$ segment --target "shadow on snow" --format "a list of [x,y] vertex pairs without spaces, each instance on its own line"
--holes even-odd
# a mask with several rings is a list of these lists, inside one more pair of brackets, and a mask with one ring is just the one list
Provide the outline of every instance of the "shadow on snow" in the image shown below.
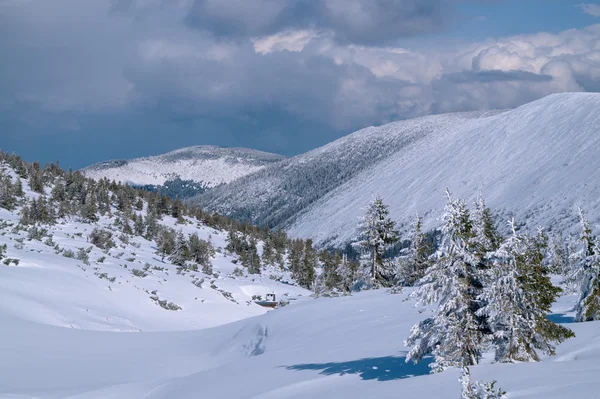
[[406,363],[406,357],[388,356],[387,357],[371,358],[366,358],[358,360],[343,362],[336,362],[316,364],[302,364],[285,367],[289,370],[301,371],[302,370],[321,370],[320,374],[327,375],[333,375],[358,374],[364,380],[371,380],[386,381],[409,378],[417,376],[429,374],[430,372],[429,364],[433,361],[433,358],[426,358],[417,364],[410,362]]
[[555,323],[561,323],[563,324],[574,323],[574,317],[565,315],[566,314],[550,314],[546,316],[547,319]]

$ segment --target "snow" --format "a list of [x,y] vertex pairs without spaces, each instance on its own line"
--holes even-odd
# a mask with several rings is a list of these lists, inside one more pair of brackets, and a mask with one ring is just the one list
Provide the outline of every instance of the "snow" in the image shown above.
[[[0,396],[32,398],[195,398],[199,397],[224,398],[382,398],[409,397],[449,399],[459,397],[458,369],[429,376],[427,364],[413,365],[404,361],[407,349],[400,344],[412,325],[422,317],[409,301],[404,301],[407,293],[394,295],[381,291],[372,291],[341,298],[326,298],[298,302],[259,316],[213,328],[191,331],[124,333],[78,330],[45,325],[17,319],[0,312],[0,377]],[[594,397],[600,364],[600,322],[569,324],[578,336],[559,346],[556,357],[544,359],[541,363],[511,364],[488,364],[472,367],[474,379],[497,380],[499,386],[508,391],[510,398],[555,399],[567,397],[577,399]]]
[[[18,265],[6,266],[0,263],[0,314],[27,321],[49,325],[78,329],[118,331],[155,331],[192,330],[210,327],[266,313],[266,309],[253,303],[252,296],[275,292],[278,299],[304,297],[310,294],[308,290],[284,282],[291,280],[290,274],[276,266],[265,265],[261,275],[250,275],[243,271],[242,275],[233,272],[244,267],[234,263],[236,258],[225,251],[227,233],[216,230],[187,217],[185,224],[178,224],[174,218],[165,215],[159,223],[186,234],[197,233],[200,238],[211,242],[216,250],[215,258],[211,259],[214,275],[206,275],[202,272],[189,271],[179,274],[176,267],[156,254],[156,244],[138,236],[130,236],[127,243],[118,239],[120,233],[114,229],[114,218],[103,217],[95,224],[82,223],[73,218],[51,226],[39,226],[47,229],[53,240],[62,249],[76,251],[89,248],[89,266],[80,260],[61,256],[54,248],[41,241],[29,240],[27,230],[15,232],[11,229],[18,224],[19,210],[10,211],[0,208],[0,246],[7,244],[7,257],[19,259]],[[95,227],[111,231],[117,246],[106,253],[88,242],[88,236]],[[182,308],[179,312],[164,309],[151,299],[153,292],[161,300],[172,302]],[[21,179],[27,197],[37,197],[29,188],[26,180]],[[133,270],[146,272],[146,277],[134,276]]]
[[258,171],[270,163],[277,162],[285,157],[277,155],[253,150],[238,148],[224,148],[212,146],[199,146],[185,148],[160,155],[124,161],[109,161],[92,165],[81,170],[86,176],[95,179],[105,178],[130,184],[141,185],[162,185],[168,180],[176,178],[204,183],[207,187],[211,187],[230,182],[248,174]]
[[[294,236],[312,236],[316,243],[341,244],[356,237],[356,219],[375,192],[390,206],[391,217],[405,226],[409,225],[417,211],[423,218],[425,230],[439,226],[439,220],[445,201],[444,191],[448,187],[455,197],[464,198],[472,205],[480,191],[488,206],[505,216],[513,212],[518,222],[525,222],[533,228],[537,224],[556,229],[568,229],[577,225],[577,208],[582,206],[594,226],[600,223],[600,159],[596,154],[600,144],[600,94],[590,93],[570,93],[552,95],[513,110],[459,121],[450,118],[410,144],[364,170],[302,210],[291,219],[287,232]],[[420,120],[401,122],[372,129],[388,134],[389,130],[408,131],[418,128],[419,123],[426,123],[427,117]],[[342,145],[344,141],[331,143],[329,147]],[[323,151],[332,150],[326,146]]]

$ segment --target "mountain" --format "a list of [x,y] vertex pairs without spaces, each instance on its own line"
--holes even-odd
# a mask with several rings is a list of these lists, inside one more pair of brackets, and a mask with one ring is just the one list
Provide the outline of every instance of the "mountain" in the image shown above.
[[580,206],[586,210],[593,223],[600,223],[600,159],[597,154],[600,147],[600,94],[590,93],[555,94],[511,110],[482,113],[436,115],[364,129],[313,151],[284,161],[276,167],[269,167],[199,196],[203,206],[238,217],[246,217],[258,223],[282,227],[292,236],[312,236],[318,244],[340,245],[355,238],[357,218],[375,193],[379,194],[390,207],[391,216],[398,221],[405,232],[417,212],[424,217],[425,228],[436,228],[445,202],[445,188],[472,203],[480,191],[488,204],[504,219],[510,214],[533,227],[538,224],[551,228],[556,227],[567,228],[576,222],[576,209]]
[[[262,314],[268,311],[254,302],[259,295],[263,300],[268,293],[275,293],[278,300],[286,301],[309,295],[310,291],[296,285],[284,261],[277,263],[262,262],[253,275],[238,254],[227,251],[228,236],[236,231],[232,221],[212,219],[157,194],[107,182],[86,179],[78,172],[65,172],[53,166],[41,170],[37,164],[24,164],[18,157],[0,154],[0,315],[32,323],[86,330],[135,331],[189,330],[210,327]],[[259,230],[247,231],[240,236],[244,243],[249,234],[256,244],[257,255],[262,253],[263,245]],[[192,247],[193,236],[196,244]]]
[[160,155],[128,160],[115,160],[98,163],[82,169],[82,173],[91,178],[96,179],[104,178],[138,186],[150,185],[159,186],[176,179],[201,183],[208,188],[231,182],[236,179],[259,170],[266,166],[284,159],[284,157],[280,155],[242,148],[228,148],[213,146],[194,146],[180,149]]

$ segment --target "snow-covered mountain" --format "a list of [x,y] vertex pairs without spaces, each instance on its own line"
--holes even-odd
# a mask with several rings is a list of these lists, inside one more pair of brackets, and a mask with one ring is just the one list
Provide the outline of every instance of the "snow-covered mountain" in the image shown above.
[[229,148],[213,146],[194,146],[180,149],[160,155],[127,160],[115,160],[98,163],[82,169],[82,173],[91,178],[96,179],[105,178],[129,184],[140,185],[163,185],[166,181],[175,179],[188,180],[204,184],[208,188],[233,181],[241,177],[259,170],[270,164],[277,162],[285,158],[280,155],[242,148]]
[[423,216],[426,229],[435,227],[445,201],[444,191],[448,187],[454,195],[472,202],[480,191],[491,208],[503,214],[514,213],[520,221],[552,227],[566,227],[576,220],[576,207],[583,207],[594,224],[600,221],[600,95],[593,93],[569,93],[552,95],[512,110],[482,113],[436,115],[364,129],[313,151],[284,161],[276,167],[269,167],[200,196],[203,205],[230,215],[248,217],[256,222],[283,227],[292,235],[313,237],[317,243],[342,244],[355,236],[357,218],[376,192],[390,207],[392,217],[406,226],[414,219],[416,212]]
[[[148,201],[160,197],[137,197],[151,194],[102,182],[95,182],[59,171],[44,171],[39,192],[32,191],[35,167],[29,169],[29,178],[20,177],[13,167],[0,160],[0,314],[29,322],[76,329],[122,331],[188,330],[211,327],[265,313],[266,309],[256,304],[255,299],[274,293],[279,301],[293,300],[307,296],[311,292],[296,285],[285,267],[263,263],[257,273],[251,275],[236,255],[226,250],[228,231],[212,226],[196,217],[181,213],[175,218],[170,213],[153,216]],[[193,235],[212,248],[204,264],[176,263],[171,256],[161,252],[158,244],[170,231],[186,240]],[[189,255],[192,245],[183,240],[183,252]],[[176,254],[179,240],[175,238],[169,252]],[[85,198],[82,211],[77,211],[79,198]],[[103,238],[95,241],[92,235],[100,231]],[[263,243],[257,241],[257,252],[261,254]],[[137,232],[134,223],[138,223],[143,232]],[[156,232],[151,239],[148,228]],[[16,187],[23,188],[20,196]]]

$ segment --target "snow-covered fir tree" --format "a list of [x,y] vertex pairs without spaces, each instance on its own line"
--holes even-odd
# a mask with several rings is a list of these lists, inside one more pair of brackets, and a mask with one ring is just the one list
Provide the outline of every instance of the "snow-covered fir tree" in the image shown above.
[[426,235],[422,230],[422,218],[417,214],[416,218],[413,225],[413,236],[407,252],[398,258],[398,267],[397,284],[408,286],[412,286],[424,276],[426,270],[430,264],[431,245],[427,241]]
[[551,283],[542,265],[544,236],[541,232],[535,237],[518,234],[513,219],[509,223],[512,233],[493,254],[493,266],[490,270],[489,286],[485,288],[479,299],[485,306],[478,310],[478,314],[485,317],[493,335],[491,342],[495,352],[495,360],[501,362],[526,361],[539,361],[538,350],[550,355],[554,353],[553,342],[560,342],[573,334],[569,330],[546,319],[551,304],[555,299],[559,292]]
[[179,231],[176,236],[175,240],[175,244],[173,250],[169,259],[173,264],[180,266],[184,266],[186,261],[189,259],[189,251],[188,244],[187,240],[182,231]]
[[568,280],[578,293],[579,297],[576,306],[576,315],[575,320],[579,322],[595,320],[600,320],[600,241],[593,234],[589,222],[586,218],[583,210],[579,209],[581,232],[580,241],[581,249],[573,255],[574,265],[574,269],[568,277]]
[[472,382],[469,366],[463,366],[459,380],[461,384],[461,399],[503,399],[507,397],[505,391],[495,386],[496,381],[488,382],[484,382],[478,381]]
[[461,367],[477,364],[484,348],[482,333],[474,311],[475,299],[472,294],[471,283],[477,259],[470,249],[470,241],[472,237],[472,222],[466,204],[461,200],[453,200],[448,192],[448,202],[445,209],[443,230],[444,240],[433,265],[428,268],[425,275],[412,295],[417,301],[417,305],[439,304],[433,316],[413,326],[405,345],[413,347],[407,357],[407,361],[419,362],[425,356],[431,354],[436,358],[430,366],[435,373],[455,366]]
[[398,233],[395,227],[395,223],[389,216],[389,210],[382,200],[379,196],[375,196],[371,202],[365,209],[365,214],[361,219],[359,225],[359,234],[360,240],[359,244],[365,251],[369,259],[371,281],[376,282],[380,268],[383,268],[384,264],[383,257],[387,249],[399,239]]

